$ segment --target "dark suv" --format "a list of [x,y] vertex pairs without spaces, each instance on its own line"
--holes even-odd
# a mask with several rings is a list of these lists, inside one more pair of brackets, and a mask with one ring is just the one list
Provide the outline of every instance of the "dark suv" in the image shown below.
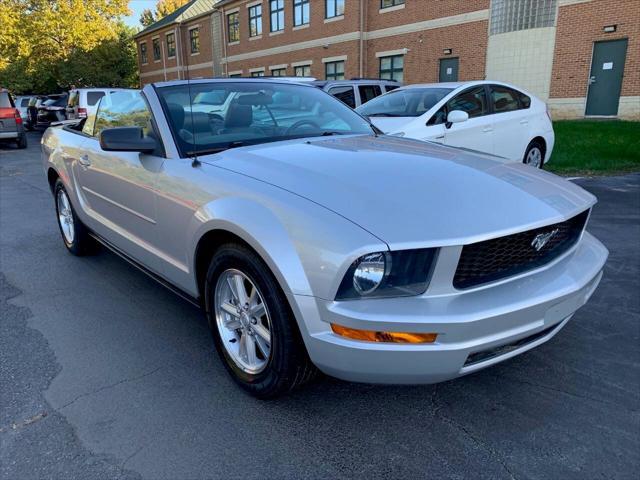
[[15,141],[19,148],[27,148],[27,142],[26,134],[23,125],[23,121],[19,111],[16,107],[12,98],[8,91],[4,90],[0,90],[0,141]]

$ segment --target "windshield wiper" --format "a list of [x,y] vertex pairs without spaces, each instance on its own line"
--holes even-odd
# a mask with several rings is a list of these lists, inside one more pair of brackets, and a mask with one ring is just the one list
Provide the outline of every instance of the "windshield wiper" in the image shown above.
[[366,115],[369,117],[400,117],[404,115],[389,113],[384,113],[380,112],[382,113],[376,113]]
[[224,146],[214,147],[209,149],[199,150],[195,150],[187,152],[187,156],[192,157],[192,156],[203,155],[218,153],[234,148],[246,146],[255,144],[250,142],[238,141],[234,141]]
[[331,131],[322,131],[324,132],[320,133],[320,136],[329,136],[338,135],[342,135],[346,134],[345,132]]

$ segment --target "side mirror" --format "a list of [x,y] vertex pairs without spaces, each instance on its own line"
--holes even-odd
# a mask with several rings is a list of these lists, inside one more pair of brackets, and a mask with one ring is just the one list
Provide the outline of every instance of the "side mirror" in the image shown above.
[[459,123],[467,121],[469,117],[468,113],[460,110],[454,110],[449,113],[447,117],[446,128],[450,128],[454,123]]
[[117,127],[105,129],[100,133],[99,140],[101,148],[105,151],[122,151],[146,153],[152,153],[157,147],[157,143],[154,138],[144,135],[142,128],[138,127]]

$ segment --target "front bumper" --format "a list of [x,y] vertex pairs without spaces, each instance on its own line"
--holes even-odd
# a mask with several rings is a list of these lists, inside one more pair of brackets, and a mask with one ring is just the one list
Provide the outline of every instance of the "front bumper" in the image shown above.
[[[428,290],[423,296],[388,299],[377,299],[337,302],[298,296],[294,298],[308,328],[303,333],[311,360],[325,373],[345,380],[376,383],[409,384],[439,382],[473,372],[520,354],[552,338],[568,321],[576,310],[586,303],[599,283],[609,251],[596,239],[586,231],[575,249],[557,262],[518,278],[478,290],[434,295]],[[366,330],[408,332],[435,332],[439,336],[434,344],[397,344],[356,341],[333,334],[330,323]]]

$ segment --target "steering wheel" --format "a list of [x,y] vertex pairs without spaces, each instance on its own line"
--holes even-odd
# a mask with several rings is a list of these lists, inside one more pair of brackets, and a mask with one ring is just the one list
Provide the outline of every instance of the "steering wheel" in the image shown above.
[[301,127],[302,126],[307,125],[312,127],[318,130],[320,130],[320,126],[316,123],[310,120],[301,120],[296,122],[289,127],[287,129],[284,134],[285,136],[288,135],[295,130]]

